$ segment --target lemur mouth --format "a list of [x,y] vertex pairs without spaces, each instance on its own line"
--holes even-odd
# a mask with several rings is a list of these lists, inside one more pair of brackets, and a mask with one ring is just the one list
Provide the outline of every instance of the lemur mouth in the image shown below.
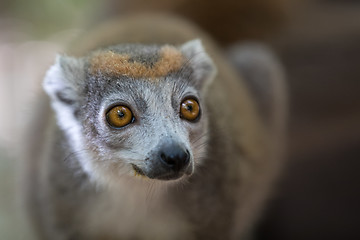
[[163,180],[163,181],[174,180],[181,178],[184,175],[180,173],[167,173],[169,174],[165,174],[154,177],[154,179]]
[[132,166],[135,172],[135,176],[146,176],[144,172],[138,167],[136,165],[132,164]]
[[163,180],[167,181],[168,180],[175,180],[180,178],[184,175],[188,175],[188,176],[192,175],[193,171],[192,172],[192,167],[189,167],[185,170],[187,171],[173,172],[174,171],[170,172],[158,173],[154,174],[154,173],[149,175],[145,174],[143,170],[142,170],[137,166],[135,164],[131,164],[133,168],[136,177],[137,176],[144,177],[152,179]]

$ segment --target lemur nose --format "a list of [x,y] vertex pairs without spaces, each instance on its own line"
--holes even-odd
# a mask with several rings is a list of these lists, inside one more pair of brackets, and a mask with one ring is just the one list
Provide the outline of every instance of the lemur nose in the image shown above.
[[189,164],[190,160],[190,154],[188,150],[185,150],[181,147],[177,145],[171,145],[164,148],[160,151],[160,159],[164,167],[169,168],[174,171],[178,172],[184,169]]

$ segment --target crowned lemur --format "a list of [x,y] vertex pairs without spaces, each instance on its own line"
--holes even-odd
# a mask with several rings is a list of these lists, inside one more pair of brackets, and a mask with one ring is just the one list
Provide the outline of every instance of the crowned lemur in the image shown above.
[[200,30],[184,20],[168,16],[137,16],[127,17],[99,26],[74,42],[66,54],[57,56],[55,63],[47,72],[43,85],[46,95],[40,97],[37,106],[32,110],[34,118],[28,127],[29,131],[26,138],[26,201],[32,222],[40,239],[182,239],[242,239],[250,231],[262,208],[282,164],[286,103],[282,68],[270,52],[257,45],[240,46],[232,50],[230,54],[236,68],[210,38]]

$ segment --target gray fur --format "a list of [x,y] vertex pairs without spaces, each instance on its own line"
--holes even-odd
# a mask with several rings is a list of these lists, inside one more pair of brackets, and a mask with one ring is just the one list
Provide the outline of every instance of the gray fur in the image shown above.
[[[217,48],[201,31],[182,21],[169,17],[135,17],[119,21],[108,34],[95,34],[90,36],[102,36],[99,42],[93,37],[84,38],[94,40],[94,46],[89,46],[80,57],[61,56],[47,73],[44,83],[44,89],[50,98],[53,111],[47,106],[48,102],[42,98],[39,113],[31,128],[33,132],[28,138],[38,138],[29,147],[28,161],[27,204],[32,218],[41,239],[190,239],[242,239],[255,221],[270,190],[281,163],[282,135],[280,129],[275,132],[273,128],[277,124],[266,125],[243,79],[237,75]],[[108,48],[129,52],[136,61],[142,60],[150,65],[158,58],[157,52],[163,43],[176,45],[189,60],[179,71],[152,81],[148,79],[134,79],[124,76],[92,75],[89,71],[88,58],[93,50],[107,42],[109,37],[116,44]],[[172,143],[190,151],[190,166],[178,179],[165,181],[134,176],[133,164],[149,176],[159,170],[157,159],[159,149]],[[105,114],[113,104],[122,104],[130,107],[135,117],[134,122],[120,129],[113,129],[106,123]],[[195,97],[199,102],[202,114],[198,121],[190,122],[179,117],[180,102],[189,96]],[[281,106],[272,106],[279,119],[285,119]],[[141,45],[127,44],[141,40]],[[188,41],[195,38],[201,38],[204,44],[198,40]]]
[[[58,123],[67,134],[74,152],[82,151],[87,146],[83,154],[78,156],[84,170],[97,182],[104,184],[115,184],[123,174],[128,174],[132,172],[132,166],[135,165],[150,175],[159,168],[152,154],[162,141],[173,141],[182,145],[191,152],[191,169],[198,163],[203,156],[194,154],[192,150],[189,135],[193,132],[203,134],[207,119],[203,118],[198,122],[190,124],[179,117],[179,109],[181,101],[190,95],[202,101],[204,82],[213,80],[215,70],[211,61],[207,56],[202,47],[200,41],[196,40],[185,44],[181,49],[188,59],[183,68],[176,72],[163,77],[154,82],[147,79],[135,79],[125,76],[92,75],[87,68],[89,64],[87,57],[77,59],[69,57],[58,57],[57,62],[49,71],[44,82],[44,88],[52,99],[52,104],[57,116]],[[131,106],[136,121],[120,130],[110,128],[104,118],[109,107],[117,104]],[[142,58],[142,61],[151,60],[154,54],[156,59],[159,47],[142,45],[126,44],[107,48],[122,53],[128,53],[135,58]],[[106,171],[110,167],[118,176],[114,179],[108,174],[103,174],[102,171]],[[201,57],[194,55],[196,51],[200,51]],[[144,136],[154,136],[149,138]]]

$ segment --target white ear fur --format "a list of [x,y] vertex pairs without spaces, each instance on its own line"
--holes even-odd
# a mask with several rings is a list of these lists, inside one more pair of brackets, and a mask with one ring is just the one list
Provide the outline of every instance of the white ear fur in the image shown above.
[[91,157],[86,151],[78,151],[84,148],[84,143],[82,131],[82,127],[74,113],[75,108],[79,107],[79,92],[83,87],[85,78],[84,61],[75,58],[63,56],[57,56],[55,64],[47,71],[43,84],[43,88],[50,97],[52,101],[51,104],[56,114],[58,126],[65,132],[70,145],[73,149],[74,152],[80,152],[79,156],[79,160],[84,171],[92,178],[92,170],[91,161],[87,160]]
[[58,101],[70,105],[76,102],[78,96],[77,92],[82,86],[85,78],[84,63],[81,59],[78,59],[71,57],[57,55],[55,64],[47,71],[43,84],[43,87],[46,93],[51,97],[52,101]]
[[211,83],[214,78],[216,74],[217,70],[212,60],[204,48],[202,43],[200,39],[196,39],[187,42],[182,45],[181,48],[182,53],[186,56],[189,61],[189,66],[193,67],[193,76],[197,82],[196,84],[202,87]]

